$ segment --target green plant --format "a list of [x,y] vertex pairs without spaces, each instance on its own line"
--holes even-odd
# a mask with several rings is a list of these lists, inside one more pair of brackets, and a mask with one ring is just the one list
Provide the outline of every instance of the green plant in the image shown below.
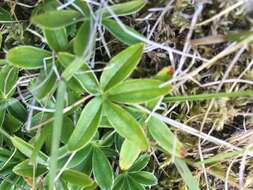
[[[252,91],[248,90],[244,91],[227,93],[205,93],[189,96],[173,96],[169,95],[173,86],[163,84],[170,79],[173,71],[166,67],[149,79],[130,78],[143,57],[145,45],[140,39],[144,37],[132,28],[125,25],[123,26],[135,35],[129,35],[114,18],[118,16],[126,16],[137,12],[147,4],[145,0],[136,0],[109,6],[99,7],[94,12],[90,5],[81,0],[76,0],[66,8],[58,10],[62,5],[57,1],[50,0],[39,3],[33,10],[31,20],[33,31],[39,38],[39,43],[44,44],[22,45],[8,49],[5,59],[0,59],[0,140],[1,144],[0,153],[0,174],[1,180],[0,189],[50,189],[85,189],[142,190],[158,184],[155,171],[158,168],[148,167],[149,163],[157,162],[157,158],[150,160],[150,155],[155,152],[165,164],[174,163],[175,167],[188,188],[192,190],[199,190],[199,183],[188,166],[201,170],[202,164],[207,164],[213,175],[224,180],[224,169],[210,164],[216,164],[224,159],[243,155],[244,150],[237,150],[196,162],[186,156],[189,145],[180,140],[181,134],[176,135],[165,122],[152,115],[152,111],[162,112],[156,110],[156,105],[162,101],[166,103],[205,100],[224,97],[252,96]],[[101,26],[127,47],[113,56],[107,65],[102,68],[93,65],[96,49],[96,36],[101,30]],[[9,12],[0,7],[0,23],[11,24],[14,20]],[[240,42],[253,35],[249,32],[228,35],[226,39]],[[0,44],[5,43],[14,36],[3,37],[0,33]],[[229,175],[228,181],[232,184],[236,184],[235,179]],[[140,105],[146,107],[151,114],[139,109]],[[21,40],[18,44],[25,42]]]
[[[125,151],[139,152],[130,162],[121,155],[122,170],[129,169],[142,151],[147,151],[149,147],[148,139],[141,124],[125,109],[126,105],[143,103],[168,94],[171,88],[167,86],[160,88],[161,81],[153,79],[142,79],[126,80],[133,71],[142,57],[144,44],[133,45],[115,56],[103,70],[99,83],[97,77],[86,62],[89,48],[93,46],[92,28],[95,21],[89,15],[87,5],[80,1],[76,1],[83,9],[85,15],[72,9],[60,11],[55,10],[58,5],[55,1],[50,1],[36,9],[31,21],[40,25],[51,51],[29,46],[19,46],[9,50],[6,59],[7,63],[2,70],[2,102],[3,110],[9,109],[9,105],[14,106],[16,101],[21,110],[12,109],[19,115],[24,109],[22,104],[10,97],[14,94],[19,68],[29,71],[40,70],[39,76],[32,81],[29,89],[35,98],[35,101],[43,107],[51,104],[55,114],[38,112],[31,119],[28,130],[39,122],[50,121],[36,132],[27,135],[30,142],[26,142],[13,134],[21,129],[22,124],[27,116],[27,111],[24,112],[21,121],[13,118],[17,123],[10,136],[3,131],[6,136],[20,152],[29,158],[19,163],[15,161],[14,173],[20,176],[33,178],[33,185],[35,185],[35,177],[44,176],[45,181],[48,181],[49,189],[53,189],[57,173],[61,174],[60,179],[83,187],[94,186],[94,182],[86,175],[70,168],[78,167],[84,159],[83,152],[90,152],[86,157],[92,159],[92,171],[98,185],[103,189],[110,189],[113,184],[114,175],[109,161],[98,145],[89,145],[97,141],[96,136],[102,118],[108,121],[113,128],[108,131],[115,136],[114,130],[121,136],[126,139],[121,154]],[[82,110],[78,110],[78,119],[74,128],[69,114],[64,114],[64,105],[71,101],[71,97],[66,97],[67,93],[73,93],[80,97],[85,91],[88,95],[89,101]],[[144,1],[133,1],[135,2],[111,7],[119,16],[135,12],[144,5]],[[110,14],[105,10],[98,10],[103,17],[103,22],[115,36],[115,22],[109,19]],[[79,28],[75,38],[69,42],[66,27],[78,24]],[[44,144],[48,147],[47,151],[50,156],[45,155],[41,150]],[[121,9],[125,5],[130,5],[129,10]],[[127,44],[137,43],[128,38]],[[56,102],[52,101],[57,88]],[[71,136],[62,136],[68,130]],[[7,120],[3,113],[2,120]],[[70,108],[67,112],[74,111]],[[60,170],[62,166],[65,170]],[[133,149],[132,144],[136,145]]]

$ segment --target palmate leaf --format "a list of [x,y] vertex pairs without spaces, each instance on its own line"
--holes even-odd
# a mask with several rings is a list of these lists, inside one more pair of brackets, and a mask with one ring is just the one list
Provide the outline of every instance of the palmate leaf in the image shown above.
[[159,80],[145,79],[135,79],[133,80],[128,80],[124,82],[121,83],[115,87],[109,90],[108,95],[108,96],[110,100],[122,103],[143,103],[167,94],[170,92],[171,87],[169,86],[160,87],[161,83]]
[[136,66],[139,62],[143,53],[144,47],[145,46],[141,43],[132,46],[128,48],[121,52],[111,59],[110,63],[106,66],[103,72],[100,80],[101,86],[104,91],[106,91],[122,81],[123,80],[127,78],[132,72],[135,68]]
[[85,146],[91,141],[95,134],[98,128],[102,115],[101,113],[102,109],[102,101],[100,97],[97,97],[93,99],[85,106],[80,116],[76,126],[73,132],[70,137],[70,138],[67,144],[68,150],[71,151],[79,150]]
[[81,13],[73,10],[56,10],[54,11],[49,11],[45,13],[38,15],[33,16],[31,20],[34,24],[36,24],[43,28],[54,29],[56,29],[67,26],[80,21],[85,18],[84,17]]
[[107,8],[107,7],[101,9],[96,13],[99,14],[101,13],[103,17],[108,17],[112,16],[109,10],[107,9],[111,9],[115,15],[116,14],[118,16],[124,16],[136,13],[137,12],[145,6],[146,2],[145,0],[134,0],[130,1],[123,3],[112,5]]
[[129,141],[137,146],[141,150],[147,150],[149,146],[148,140],[140,124],[125,110],[119,106],[109,101],[106,101],[104,105],[104,111],[110,123],[121,136],[125,138]]
[[141,151],[136,145],[126,140],[125,140],[122,145],[121,147],[120,154],[119,163],[120,167],[122,170],[126,170],[130,168],[138,157]]
[[97,183],[103,190],[110,190],[112,186],[114,178],[112,168],[107,158],[103,152],[99,147],[94,146],[93,148],[92,165],[92,170]]
[[45,50],[38,48],[37,48],[30,46],[17,46],[19,47],[12,48],[7,54],[7,59],[8,63],[9,63],[16,67],[26,69],[36,69],[41,68],[45,65],[44,64],[43,60],[46,58],[51,56],[51,53]]
[[[102,25],[116,38],[120,41],[127,45],[133,45],[141,42],[141,40],[123,30],[121,26],[114,20],[106,18],[105,17],[102,21]],[[132,28],[127,26],[123,24],[126,29],[135,35],[139,37],[144,37],[141,34]]]

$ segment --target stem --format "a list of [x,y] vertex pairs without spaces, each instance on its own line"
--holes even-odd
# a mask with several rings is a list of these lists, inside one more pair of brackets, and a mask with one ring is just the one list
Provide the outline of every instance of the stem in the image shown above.
[[197,95],[185,96],[176,96],[168,97],[164,98],[164,102],[168,103],[169,102],[175,102],[192,101],[203,100],[207,100],[215,98],[230,97],[230,98],[237,97],[249,96],[253,96],[253,91],[251,90],[245,90],[247,91],[234,92],[226,93],[228,92],[215,93],[201,94]]
[[54,190],[54,179],[56,175],[57,169],[57,161],[59,144],[60,144],[61,131],[63,119],[64,99],[66,90],[66,86],[64,81],[59,81],[59,85],[57,91],[56,106],[56,110],[54,116],[53,131],[52,135],[52,139],[51,154],[50,161],[49,180],[49,190]]

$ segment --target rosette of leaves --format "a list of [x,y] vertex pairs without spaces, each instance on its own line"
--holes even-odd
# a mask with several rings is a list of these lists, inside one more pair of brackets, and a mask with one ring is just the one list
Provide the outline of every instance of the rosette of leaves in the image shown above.
[[[126,183],[129,189],[133,188],[142,189],[146,186],[150,186],[156,183],[155,177],[150,173],[141,171],[142,167],[138,166],[138,158],[141,153],[148,151],[150,146],[149,139],[153,138],[166,153],[174,155],[179,158],[183,157],[183,147],[166,125],[153,117],[146,123],[140,121],[148,118],[145,114],[138,118],[130,111],[131,105],[153,103],[170,92],[170,86],[161,86],[162,81],[158,79],[128,79],[140,61],[144,50],[144,45],[139,40],[124,32],[115,21],[110,18],[113,12],[118,16],[131,14],[137,11],[145,5],[144,1],[134,1],[96,10],[96,14],[102,16],[102,24],[118,39],[131,46],[114,56],[104,69],[99,79],[88,63],[94,49],[96,29],[96,24],[89,7],[84,1],[75,0],[75,6],[65,10],[56,10],[59,5],[56,1],[48,1],[35,9],[32,19],[33,23],[40,27],[43,34],[43,42],[48,46],[44,49],[31,46],[18,46],[9,50],[0,73],[1,80],[0,84],[3,109],[0,122],[6,124],[4,128],[9,134],[2,130],[3,140],[7,148],[12,143],[16,149],[11,148],[12,152],[6,150],[11,159],[1,159],[4,164],[3,170],[8,165],[10,169],[4,170],[6,178],[1,184],[5,185],[10,180],[21,180],[18,184],[35,185],[50,189],[57,188],[66,189],[70,186],[77,188],[94,189],[97,185],[102,189],[111,189]],[[17,81],[18,74],[21,70],[28,73],[37,73],[25,91],[33,95],[25,98],[26,107],[32,104],[43,109],[34,111],[32,117],[27,123],[28,114],[22,103],[18,100],[13,98]],[[110,150],[115,153],[120,152],[119,168],[123,171],[114,181],[115,175],[113,169],[100,141],[105,142],[99,138],[104,137],[103,130],[99,130],[106,124],[108,128],[108,136],[116,136],[121,139],[115,151]],[[24,133],[21,129],[22,125],[34,126],[38,124],[42,127],[35,132]],[[80,106],[84,101],[80,102],[85,94],[88,100],[84,107]],[[75,37],[71,36],[73,28],[77,28]]]

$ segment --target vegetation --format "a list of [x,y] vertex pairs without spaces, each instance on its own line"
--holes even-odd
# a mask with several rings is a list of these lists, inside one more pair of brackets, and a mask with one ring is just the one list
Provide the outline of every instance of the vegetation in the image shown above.
[[47,0],[21,2],[7,0],[0,4],[0,135],[0,189],[50,189],[73,189],[82,190],[101,189],[106,190],[185,189],[193,190],[204,189],[252,189],[252,175],[251,166],[253,151],[250,139],[252,132],[252,64],[252,51],[253,33],[249,30],[252,26],[252,18],[250,14],[250,3],[242,0],[225,2],[220,1],[191,3],[187,0],[155,1],[136,0],[126,1],[102,1],[71,0],[67,1]]

